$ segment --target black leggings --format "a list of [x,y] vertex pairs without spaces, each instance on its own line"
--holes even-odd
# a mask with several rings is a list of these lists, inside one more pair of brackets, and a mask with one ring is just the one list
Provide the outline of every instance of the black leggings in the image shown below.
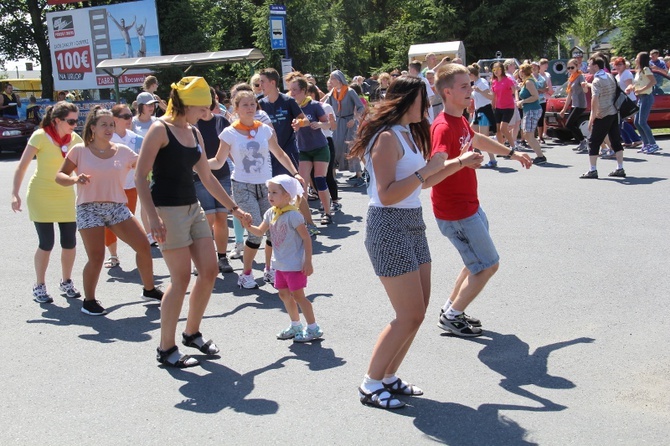
[[583,113],[586,109],[579,107],[573,107],[570,112],[567,119],[565,125],[568,130],[570,130],[576,140],[580,143],[584,138],[584,137],[578,126],[578,122]]
[[332,137],[327,137],[330,154],[330,159],[327,172],[326,179],[331,198],[334,202],[335,201],[339,200],[338,190],[338,186],[333,173],[334,172],[335,158],[335,150],[334,143]]
[[[34,222],[37,231],[39,243],[38,248],[45,251],[50,251],[54,248],[55,238],[53,223],[46,223]],[[76,231],[77,227],[75,222],[67,222],[63,223],[59,222],[58,224],[60,233],[60,245],[62,249],[72,249],[76,247]]]

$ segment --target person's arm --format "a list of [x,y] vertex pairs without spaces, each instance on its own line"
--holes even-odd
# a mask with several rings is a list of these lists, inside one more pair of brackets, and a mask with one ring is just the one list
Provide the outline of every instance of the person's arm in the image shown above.
[[208,160],[209,168],[212,170],[217,170],[223,167],[227,160],[229,156],[231,147],[226,141],[220,140],[219,147],[215,157]]
[[521,100],[517,101],[517,107],[521,108],[524,103],[530,103],[535,102],[539,100],[539,94],[534,82],[529,79],[525,83],[526,88],[530,94],[528,98]]
[[[646,74],[646,76],[649,82],[642,88],[635,88],[635,94],[637,95],[641,93],[642,91],[647,90],[656,85],[656,79],[653,73],[651,74]],[[644,72],[640,75],[645,75]]]
[[256,226],[249,224],[245,228],[251,233],[255,235],[260,237],[264,236],[267,232],[269,228],[269,223],[268,225],[267,221],[263,220],[260,225]]
[[494,100],[495,96],[491,89],[482,90],[475,86],[475,89],[483,96],[489,100],[492,101]]
[[111,13],[108,12],[108,17],[111,18],[111,19],[118,28],[123,29],[123,28],[116,20],[111,14]]
[[532,161],[528,154],[524,153],[519,153],[512,149],[511,150],[507,147],[488,137],[478,133],[475,133],[473,140],[473,147],[489,153],[506,156],[510,156],[510,159],[518,161],[527,169],[531,167]]
[[303,242],[305,257],[302,271],[306,276],[310,276],[313,272],[312,257],[313,252],[312,245],[312,241],[306,226],[304,224],[300,224],[296,229],[297,233],[301,238]]
[[668,69],[661,66],[658,66],[652,63],[650,65],[650,70],[655,73],[660,73],[666,75],[668,74]]
[[422,186],[424,189],[432,187],[442,181],[449,176],[455,173],[465,167],[474,168],[478,168],[481,164],[484,158],[482,154],[474,151],[467,151],[466,148],[463,148],[460,156],[452,159],[447,159],[445,153],[443,160],[443,169],[426,179]]
[[305,188],[304,180],[298,173],[298,171],[294,165],[289,157],[279,145],[277,139],[276,134],[273,132],[271,137],[268,142],[270,152],[274,155],[277,160],[286,168],[291,175],[300,181]]
[[62,165],[56,175],[55,182],[60,185],[65,187],[74,185],[78,183],[83,185],[90,182],[90,176],[83,173],[81,173],[78,175],[72,175],[73,171],[78,166],[68,158],[67,156],[64,160]]
[[37,154],[38,149],[31,145],[27,145],[22,154],[20,161],[15,170],[13,181],[11,206],[14,212],[21,211],[21,199],[19,195],[20,188],[29,164]]
[[589,130],[592,130],[592,127],[595,120],[599,111],[599,96],[595,91],[592,96],[591,105],[591,109],[589,117],[589,122],[588,126]]

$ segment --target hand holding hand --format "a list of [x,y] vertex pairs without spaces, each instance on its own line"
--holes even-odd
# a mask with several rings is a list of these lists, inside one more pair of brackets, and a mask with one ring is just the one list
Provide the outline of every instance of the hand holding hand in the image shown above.
[[483,161],[484,157],[481,153],[473,151],[469,151],[459,156],[462,165],[468,167],[475,169],[479,167]]

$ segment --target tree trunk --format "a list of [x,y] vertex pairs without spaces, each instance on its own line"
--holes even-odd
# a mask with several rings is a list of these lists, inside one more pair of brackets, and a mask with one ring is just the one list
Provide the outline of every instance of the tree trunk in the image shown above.
[[33,36],[35,44],[38,47],[41,71],[42,97],[48,99],[54,99],[54,83],[52,75],[52,62],[49,48],[47,40],[47,33],[46,22],[42,14],[42,9],[39,4],[39,0],[28,0],[27,2],[33,28]]

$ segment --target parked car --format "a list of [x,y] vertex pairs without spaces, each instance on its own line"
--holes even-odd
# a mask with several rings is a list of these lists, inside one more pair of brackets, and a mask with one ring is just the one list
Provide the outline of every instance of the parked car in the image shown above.
[[12,119],[10,118],[0,117],[0,151],[22,152],[25,148],[28,140],[36,128],[36,125],[27,121]]
[[[565,103],[567,82],[561,86],[547,102],[546,109],[546,131],[549,136],[564,141],[569,141],[573,139],[572,133],[566,129],[565,124],[568,114],[561,118],[560,113]],[[655,86],[653,92],[655,98],[648,121],[649,126],[653,129],[656,128],[670,128],[670,77],[664,77],[663,82]],[[579,119],[579,124],[581,132],[586,136],[590,135],[588,128],[588,122],[590,111],[590,97],[586,109]],[[628,119],[631,123],[633,119]]]

